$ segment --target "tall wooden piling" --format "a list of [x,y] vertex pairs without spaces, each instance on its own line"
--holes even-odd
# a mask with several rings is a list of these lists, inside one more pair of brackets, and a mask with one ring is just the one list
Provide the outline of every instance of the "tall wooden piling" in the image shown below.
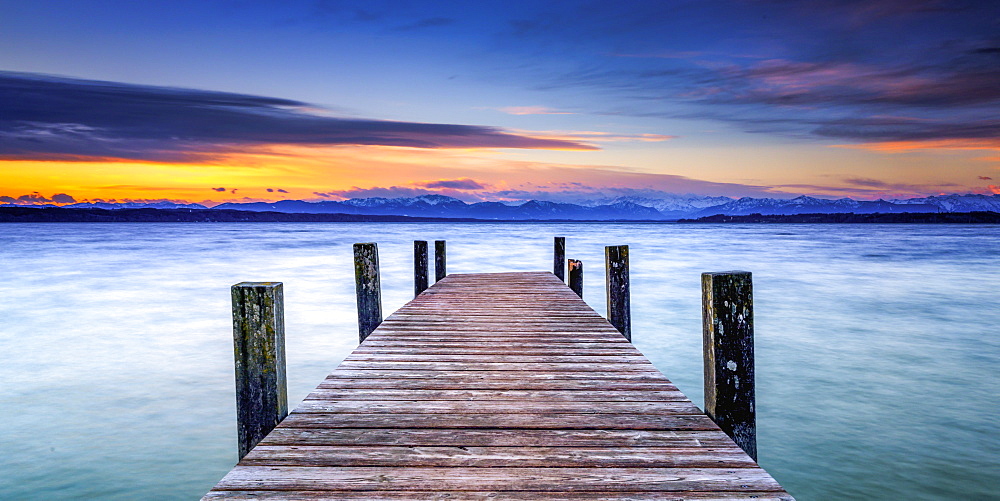
[[367,337],[382,322],[381,297],[377,243],[355,243],[353,247],[354,251],[354,258],[359,329],[359,338],[362,343]]
[[750,272],[740,271],[702,273],[704,376],[705,413],[751,457],[756,460],[755,388],[754,367],[752,277]]
[[583,262],[578,260],[570,259],[568,260],[569,278],[569,286],[581,299],[583,296]]
[[630,289],[629,280],[629,269],[628,248],[627,244],[619,246],[606,246],[605,251],[607,276],[606,281],[608,320],[627,340],[631,341]]
[[414,241],[414,296],[418,296],[422,292],[428,288],[428,241]]
[[283,288],[281,282],[242,282],[231,287],[237,407],[238,451],[240,460],[288,414],[285,363],[285,342],[283,304]]
[[554,266],[553,273],[561,280],[565,281],[566,255],[566,237],[554,237],[554,261],[553,259]]
[[435,240],[435,281],[439,281],[447,275],[446,266],[446,240]]

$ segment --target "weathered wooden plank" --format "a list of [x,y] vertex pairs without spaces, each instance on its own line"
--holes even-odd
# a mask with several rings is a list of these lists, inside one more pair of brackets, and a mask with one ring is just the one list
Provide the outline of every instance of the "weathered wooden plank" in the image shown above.
[[[246,501],[252,500],[265,501],[281,500],[294,501],[342,500],[391,501],[405,500],[422,501],[508,501],[565,500],[568,495],[565,491],[367,491],[271,491],[255,490],[253,491],[212,491],[202,499],[209,500]],[[705,500],[732,501],[750,500],[759,501],[795,501],[792,497],[783,492],[767,491],[718,492],[690,491],[675,492],[653,491],[640,492],[630,491],[604,492],[584,491],[573,491],[572,499],[585,500],[671,501]]]
[[566,370],[548,371],[514,371],[492,370],[424,370],[402,369],[357,369],[339,368],[328,376],[327,380],[339,378],[400,379],[400,378],[415,379],[448,380],[482,380],[551,381],[555,380],[592,381],[608,380],[617,381],[637,381],[670,382],[661,372],[626,372],[614,373]]
[[523,332],[519,335],[497,332],[491,337],[484,331],[442,331],[438,330],[421,332],[407,331],[377,331],[368,338],[383,341],[405,341],[464,343],[483,343],[483,339],[470,339],[474,337],[496,339],[496,344],[511,343],[537,344],[549,338],[554,343],[618,343],[620,347],[627,343],[619,334],[607,335],[603,333],[598,333],[582,335],[579,331],[565,331],[539,332],[535,333]]
[[511,339],[509,344],[500,345],[492,344],[484,344],[479,340],[452,337],[452,339],[441,341],[430,339],[422,339],[418,336],[399,336],[399,338],[385,336],[377,338],[359,346],[356,350],[362,352],[396,348],[401,349],[419,349],[423,350],[446,349],[472,349],[484,351],[494,351],[509,348],[547,350],[563,353],[570,350],[584,350],[588,351],[605,350],[613,350],[618,352],[641,353],[629,344],[610,340],[598,343],[574,340],[536,339]]
[[385,414],[386,413],[442,413],[447,414],[470,413],[590,413],[594,414],[609,413],[615,414],[624,413],[649,414],[663,413],[684,414],[700,414],[701,410],[688,401],[658,401],[622,402],[618,401],[586,402],[559,401],[541,402],[527,400],[519,401],[480,401],[430,400],[408,401],[326,400],[307,400],[300,404],[296,412]]
[[491,344],[484,345],[481,340],[471,339],[458,336],[450,336],[445,340],[436,340],[434,335],[429,333],[423,336],[417,334],[370,337],[366,342],[358,346],[355,350],[376,350],[381,347],[456,348],[474,348],[486,350],[502,349],[507,347],[533,348],[559,350],[584,349],[614,349],[624,351],[641,353],[630,343],[621,338],[602,340],[597,340],[586,338],[577,340],[571,339],[553,339],[548,337],[530,338],[510,338],[498,333],[497,337],[506,340],[502,346]]
[[255,466],[237,466],[220,481],[218,488],[245,490],[257,488],[265,481],[269,489],[354,490],[461,490],[465,489],[508,490],[563,490],[634,491],[657,490],[675,491],[706,490],[732,491],[751,490],[780,490],[780,486],[768,475],[758,468],[504,468],[358,467],[325,468],[315,467]]
[[628,381],[581,379],[572,379],[524,380],[520,378],[443,378],[353,378],[349,379],[343,378],[327,379],[319,384],[317,388],[366,389],[465,390],[581,390],[585,391],[598,390],[608,391],[615,390],[677,391],[677,387],[661,380],[653,381]]
[[357,348],[353,355],[361,356],[387,354],[423,356],[452,355],[474,355],[482,357],[502,354],[508,356],[524,355],[529,356],[612,356],[627,355],[636,356],[634,351],[628,350],[624,347],[615,347],[609,348],[595,347],[587,349],[553,348],[514,346],[498,346],[490,348],[482,348],[480,344],[470,344],[463,347],[440,347],[436,346],[392,345],[374,347],[370,345]]
[[656,372],[657,370],[650,364],[600,363],[573,362],[557,363],[534,362],[529,365],[520,363],[484,362],[477,363],[469,362],[432,362],[362,361],[346,360],[338,366],[347,369],[402,369],[425,370],[469,370],[544,371],[583,371],[606,372]]
[[426,325],[432,327],[436,324],[493,324],[508,325],[516,327],[535,325],[554,325],[559,326],[563,325],[573,327],[579,325],[598,325],[602,319],[597,317],[583,317],[579,315],[566,315],[562,317],[555,318],[551,315],[532,317],[517,315],[494,315],[484,316],[462,315],[453,313],[449,316],[437,314],[426,314],[392,313],[391,318],[393,324],[413,324]]
[[245,466],[307,466],[348,467],[367,466],[376,467],[411,466],[508,468],[515,467],[597,467],[650,468],[752,468],[758,465],[738,448],[614,447],[438,447],[382,446],[303,446],[292,448],[281,446],[260,446],[253,451],[240,463]]
[[425,414],[403,413],[386,414],[308,413],[295,412],[285,419],[283,426],[289,428],[455,428],[514,429],[567,429],[590,430],[689,430],[718,431],[719,427],[704,414],[514,414],[488,413],[462,414]]
[[293,428],[279,425],[259,443],[266,445],[400,445],[425,446],[551,446],[562,447],[585,446],[609,447],[620,446],[724,447],[734,446],[733,442],[719,430],[676,430],[538,429],[502,428],[489,429],[451,428]]
[[321,387],[314,390],[305,399],[310,400],[396,400],[415,401],[453,400],[468,401],[482,400],[503,401],[509,400],[520,401],[544,401],[602,402],[635,401],[641,402],[662,401],[689,401],[685,395],[678,391],[651,391],[629,390],[616,391],[587,389],[583,390],[470,390],[394,389],[350,389]]
[[444,354],[426,353],[392,354],[388,353],[380,354],[355,353],[348,356],[344,361],[401,362],[447,362],[478,363],[486,361],[490,363],[504,363],[509,362],[523,364],[548,363],[605,364],[639,364],[652,365],[642,354],[614,355],[586,355],[572,356],[550,355],[491,355],[485,356],[481,354]]
[[557,342],[620,342],[620,333],[611,333],[603,329],[571,329],[563,328],[547,330],[531,329],[512,331],[484,328],[477,329],[463,328],[448,329],[441,327],[433,329],[421,330],[413,328],[376,330],[371,336],[382,335],[381,339],[416,340],[434,340],[438,338],[448,341],[461,341],[473,337],[503,340],[518,340],[528,342],[550,339]]

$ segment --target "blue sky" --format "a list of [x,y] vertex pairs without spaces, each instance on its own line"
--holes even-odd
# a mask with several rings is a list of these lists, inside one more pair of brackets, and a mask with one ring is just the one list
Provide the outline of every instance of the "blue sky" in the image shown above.
[[791,197],[800,194],[867,198],[1000,190],[1000,3],[915,0],[838,1],[592,2],[382,2],[82,1],[0,2],[0,112],[0,172],[5,180],[0,195],[66,193],[80,199],[170,199],[222,201],[235,193],[213,191],[210,186],[238,186],[246,199],[275,199],[274,186],[285,185],[288,198],[439,191],[470,200],[522,197],[561,199],[645,192]]

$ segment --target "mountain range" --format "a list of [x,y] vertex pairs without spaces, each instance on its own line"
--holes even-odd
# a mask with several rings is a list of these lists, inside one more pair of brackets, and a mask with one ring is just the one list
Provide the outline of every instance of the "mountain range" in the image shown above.
[[130,209],[149,208],[203,210],[233,210],[306,214],[339,214],[463,218],[495,220],[671,220],[719,215],[735,216],[757,214],[768,215],[823,214],[922,213],[989,211],[1000,212],[1000,195],[957,194],[908,199],[861,201],[845,198],[831,200],[802,196],[790,199],[756,198],[745,197],[740,199],[692,195],[677,195],[667,199],[628,197],[589,200],[577,204],[535,200],[523,202],[486,202],[468,203],[452,197],[431,194],[408,198],[360,198],[341,201],[318,201],[285,200],[276,202],[225,203],[209,208],[200,204],[150,203],[80,203],[62,206],[68,208]]

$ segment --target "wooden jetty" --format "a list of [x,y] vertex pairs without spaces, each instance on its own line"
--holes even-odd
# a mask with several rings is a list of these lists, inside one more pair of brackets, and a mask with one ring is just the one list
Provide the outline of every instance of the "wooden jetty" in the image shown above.
[[368,500],[431,499],[736,499],[791,500],[791,496],[682,393],[611,325],[552,273],[449,274],[386,319],[315,390],[228,473],[203,499],[364,499]]

